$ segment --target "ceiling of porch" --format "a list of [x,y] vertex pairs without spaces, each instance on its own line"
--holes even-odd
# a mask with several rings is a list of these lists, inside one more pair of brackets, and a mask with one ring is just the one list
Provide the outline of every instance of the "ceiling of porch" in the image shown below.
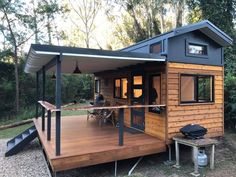
[[[79,68],[82,73],[95,73],[108,70],[115,70],[127,66],[134,65],[147,62],[163,62],[166,60],[164,56],[153,54],[147,54],[130,52],[114,51],[103,50],[91,49],[78,48],[72,47],[53,46],[51,45],[40,45],[32,44],[30,50],[27,57],[27,59],[24,71],[27,73],[34,73],[40,70],[42,67],[47,65],[55,56],[60,56],[60,54],[62,58],[62,62],[61,69],[62,73],[72,73],[75,69],[77,62]],[[52,72],[55,71],[55,66],[48,70]]]

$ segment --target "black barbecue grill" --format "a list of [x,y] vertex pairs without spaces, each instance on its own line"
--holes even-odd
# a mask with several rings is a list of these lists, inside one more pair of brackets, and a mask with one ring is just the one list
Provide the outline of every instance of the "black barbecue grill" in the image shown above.
[[207,129],[197,124],[189,124],[185,126],[180,129],[180,131],[186,138],[193,139],[198,139],[203,138],[203,136],[207,133]]

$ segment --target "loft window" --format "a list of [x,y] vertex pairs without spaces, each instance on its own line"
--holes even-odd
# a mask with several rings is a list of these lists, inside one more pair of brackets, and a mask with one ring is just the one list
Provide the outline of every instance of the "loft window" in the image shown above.
[[180,91],[181,99],[181,103],[194,103],[213,102],[214,100],[214,77],[209,75],[196,75],[182,74],[181,77],[181,86]]
[[[161,76],[159,75],[151,75],[149,78],[149,104],[152,105],[157,105],[161,104]],[[160,110],[159,109],[155,107],[151,107],[150,109],[149,107],[149,112],[160,113]]]
[[202,57],[206,57],[208,54],[208,45],[204,44],[195,43],[189,42],[187,40],[186,45],[186,55],[195,56]]
[[100,80],[95,80],[95,93],[100,93]]
[[150,53],[153,53],[158,54],[162,52],[162,46],[161,42],[160,42],[150,45]]
[[127,97],[128,86],[128,82],[127,78],[118,78],[120,79],[115,79],[114,82],[114,97],[117,98],[121,98],[126,99]]

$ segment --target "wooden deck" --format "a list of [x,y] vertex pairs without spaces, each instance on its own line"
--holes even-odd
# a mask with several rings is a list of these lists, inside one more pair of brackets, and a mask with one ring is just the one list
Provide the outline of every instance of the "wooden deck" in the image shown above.
[[98,122],[91,119],[87,122],[86,116],[69,116],[67,117],[62,117],[61,128],[61,156],[55,156],[55,120],[56,119],[52,118],[52,128],[51,141],[47,141],[47,129],[43,132],[41,128],[41,118],[34,119],[34,123],[38,131],[39,137],[48,159],[54,172],[70,169],[92,165],[115,161],[135,157],[158,153],[166,151],[166,146],[164,141],[158,139],[142,133],[134,134],[124,131],[124,146],[118,146],[118,129],[114,127],[109,125],[105,125],[99,126]]

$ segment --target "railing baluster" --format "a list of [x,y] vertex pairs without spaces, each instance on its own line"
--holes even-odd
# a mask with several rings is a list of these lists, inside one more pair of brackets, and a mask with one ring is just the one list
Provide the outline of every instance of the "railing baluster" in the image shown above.
[[120,108],[119,111],[119,146],[123,146],[124,142],[123,144],[124,138],[124,108]]
[[47,113],[47,140],[51,140],[51,110],[48,110]]

